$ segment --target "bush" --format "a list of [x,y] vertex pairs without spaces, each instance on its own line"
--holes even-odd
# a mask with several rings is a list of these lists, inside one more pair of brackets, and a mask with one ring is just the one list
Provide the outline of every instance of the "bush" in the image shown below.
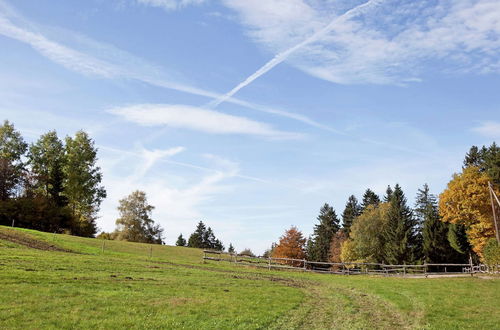
[[484,255],[484,263],[490,267],[494,267],[498,268],[500,264],[500,245],[497,241],[496,239],[492,238],[487,242],[483,251]]

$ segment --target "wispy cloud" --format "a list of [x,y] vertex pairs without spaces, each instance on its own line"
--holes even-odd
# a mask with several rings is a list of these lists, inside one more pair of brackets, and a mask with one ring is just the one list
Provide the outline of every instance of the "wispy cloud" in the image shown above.
[[487,138],[500,139],[500,122],[492,121],[491,121],[480,122],[482,123],[478,126],[473,128],[472,131],[473,131]]
[[[500,15],[500,2],[493,0],[481,0],[439,1],[426,0],[415,2],[402,0],[384,1],[371,10],[346,18],[343,22],[324,32],[312,42],[307,43],[288,56],[286,62],[316,77],[341,84],[367,83],[384,84],[402,84],[411,81],[419,81],[422,74],[428,71],[485,73],[500,72],[500,59],[497,55],[500,50],[500,27],[497,22]],[[284,1],[280,0],[224,0],[224,4],[238,13],[251,38],[266,49],[274,53],[279,54],[299,44],[331,21],[333,17],[342,17],[341,11],[357,6],[361,1],[331,1],[327,2],[299,0]]]
[[275,129],[271,126],[265,123],[258,122],[244,117],[236,116],[202,108],[183,105],[157,104],[140,104],[136,105],[114,108],[107,111],[111,113],[120,116],[126,120],[132,122],[145,126],[167,126],[192,130],[215,134],[238,134],[253,135],[276,139],[294,139],[301,138],[302,134],[280,131]]
[[[232,188],[225,183],[230,179],[240,177],[239,164],[212,154],[202,158],[214,164],[214,168],[176,162],[173,158],[185,149],[181,147],[175,147],[164,150],[150,150],[143,147],[130,150],[121,150],[103,146],[99,146],[102,167],[104,175],[104,183],[107,188],[108,196],[102,206],[100,224],[105,231],[114,230],[114,220],[119,216],[116,208],[119,200],[138,188],[146,192],[150,203],[157,207],[153,213],[153,218],[166,229],[167,242],[173,242],[180,231],[185,234],[192,231],[196,223],[203,213],[200,209],[219,194],[230,192]],[[188,176],[178,176],[166,170],[165,164],[181,165],[187,169],[195,170]]]
[[138,3],[155,7],[158,7],[163,9],[169,11],[180,9],[191,5],[198,5],[203,3],[207,1],[205,0],[136,0]]
[[[57,41],[41,32],[41,28],[23,17],[4,1],[0,0],[0,34],[27,44],[46,58],[68,69],[84,75],[110,79],[129,79],[141,81],[151,85],[212,99],[220,99],[222,95],[212,91],[180,82],[183,78],[181,74],[151,64],[135,56],[108,44],[102,43],[76,33],[59,29],[57,37],[65,41]],[[315,127],[336,132],[336,130],[313,120],[304,115],[299,114],[249,102],[234,98],[228,98],[227,102],[253,110],[287,118]]]
[[331,31],[342,24],[345,24],[346,21],[355,16],[363,13],[371,7],[379,4],[380,0],[371,0],[361,5],[357,6],[338,17],[337,17],[327,25],[314,33],[299,43],[281,52],[244,80],[227,93],[215,100],[210,104],[213,108],[224,102],[230,98],[243,88],[247,86],[264,74],[266,73],[276,66],[301,49],[321,39]]

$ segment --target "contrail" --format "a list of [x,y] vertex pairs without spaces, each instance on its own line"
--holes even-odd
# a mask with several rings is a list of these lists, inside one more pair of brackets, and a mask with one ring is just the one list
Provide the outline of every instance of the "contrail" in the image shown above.
[[208,104],[209,107],[216,107],[230,98],[240,90],[245,87],[280,63],[287,59],[290,55],[306,45],[313,43],[322,38],[326,34],[330,32],[338,24],[344,22],[355,16],[363,13],[371,7],[379,4],[384,0],[369,0],[369,1],[353,8],[349,10],[342,15],[337,17],[326,26],[298,44],[278,54],[263,66],[230,91],[218,98]]

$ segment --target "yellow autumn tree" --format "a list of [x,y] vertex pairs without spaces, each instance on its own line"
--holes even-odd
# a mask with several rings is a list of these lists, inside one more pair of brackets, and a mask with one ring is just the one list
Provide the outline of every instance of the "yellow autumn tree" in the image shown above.
[[471,166],[464,169],[462,173],[454,175],[452,180],[448,184],[444,192],[440,195],[439,208],[442,221],[457,224],[465,225],[468,240],[471,245],[473,250],[481,257],[483,257],[483,250],[488,239],[495,236],[492,210],[490,202],[490,197],[488,187],[488,182],[492,180],[485,172],[481,172],[479,167]]

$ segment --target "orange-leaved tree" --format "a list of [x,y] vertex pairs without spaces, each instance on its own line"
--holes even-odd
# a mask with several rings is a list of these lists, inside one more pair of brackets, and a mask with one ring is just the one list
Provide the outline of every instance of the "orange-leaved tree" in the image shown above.
[[280,239],[278,244],[272,252],[272,256],[276,258],[282,258],[301,259],[305,258],[305,249],[306,239],[303,235],[294,225],[289,229],[288,229]]
[[475,166],[471,166],[464,169],[462,173],[454,175],[452,180],[448,184],[444,192],[440,194],[439,209],[443,221],[452,223],[465,225],[467,237],[474,251],[481,257],[483,257],[483,250],[488,239],[495,236],[492,210],[490,202],[490,197],[488,187],[488,182],[491,181],[490,177]]

